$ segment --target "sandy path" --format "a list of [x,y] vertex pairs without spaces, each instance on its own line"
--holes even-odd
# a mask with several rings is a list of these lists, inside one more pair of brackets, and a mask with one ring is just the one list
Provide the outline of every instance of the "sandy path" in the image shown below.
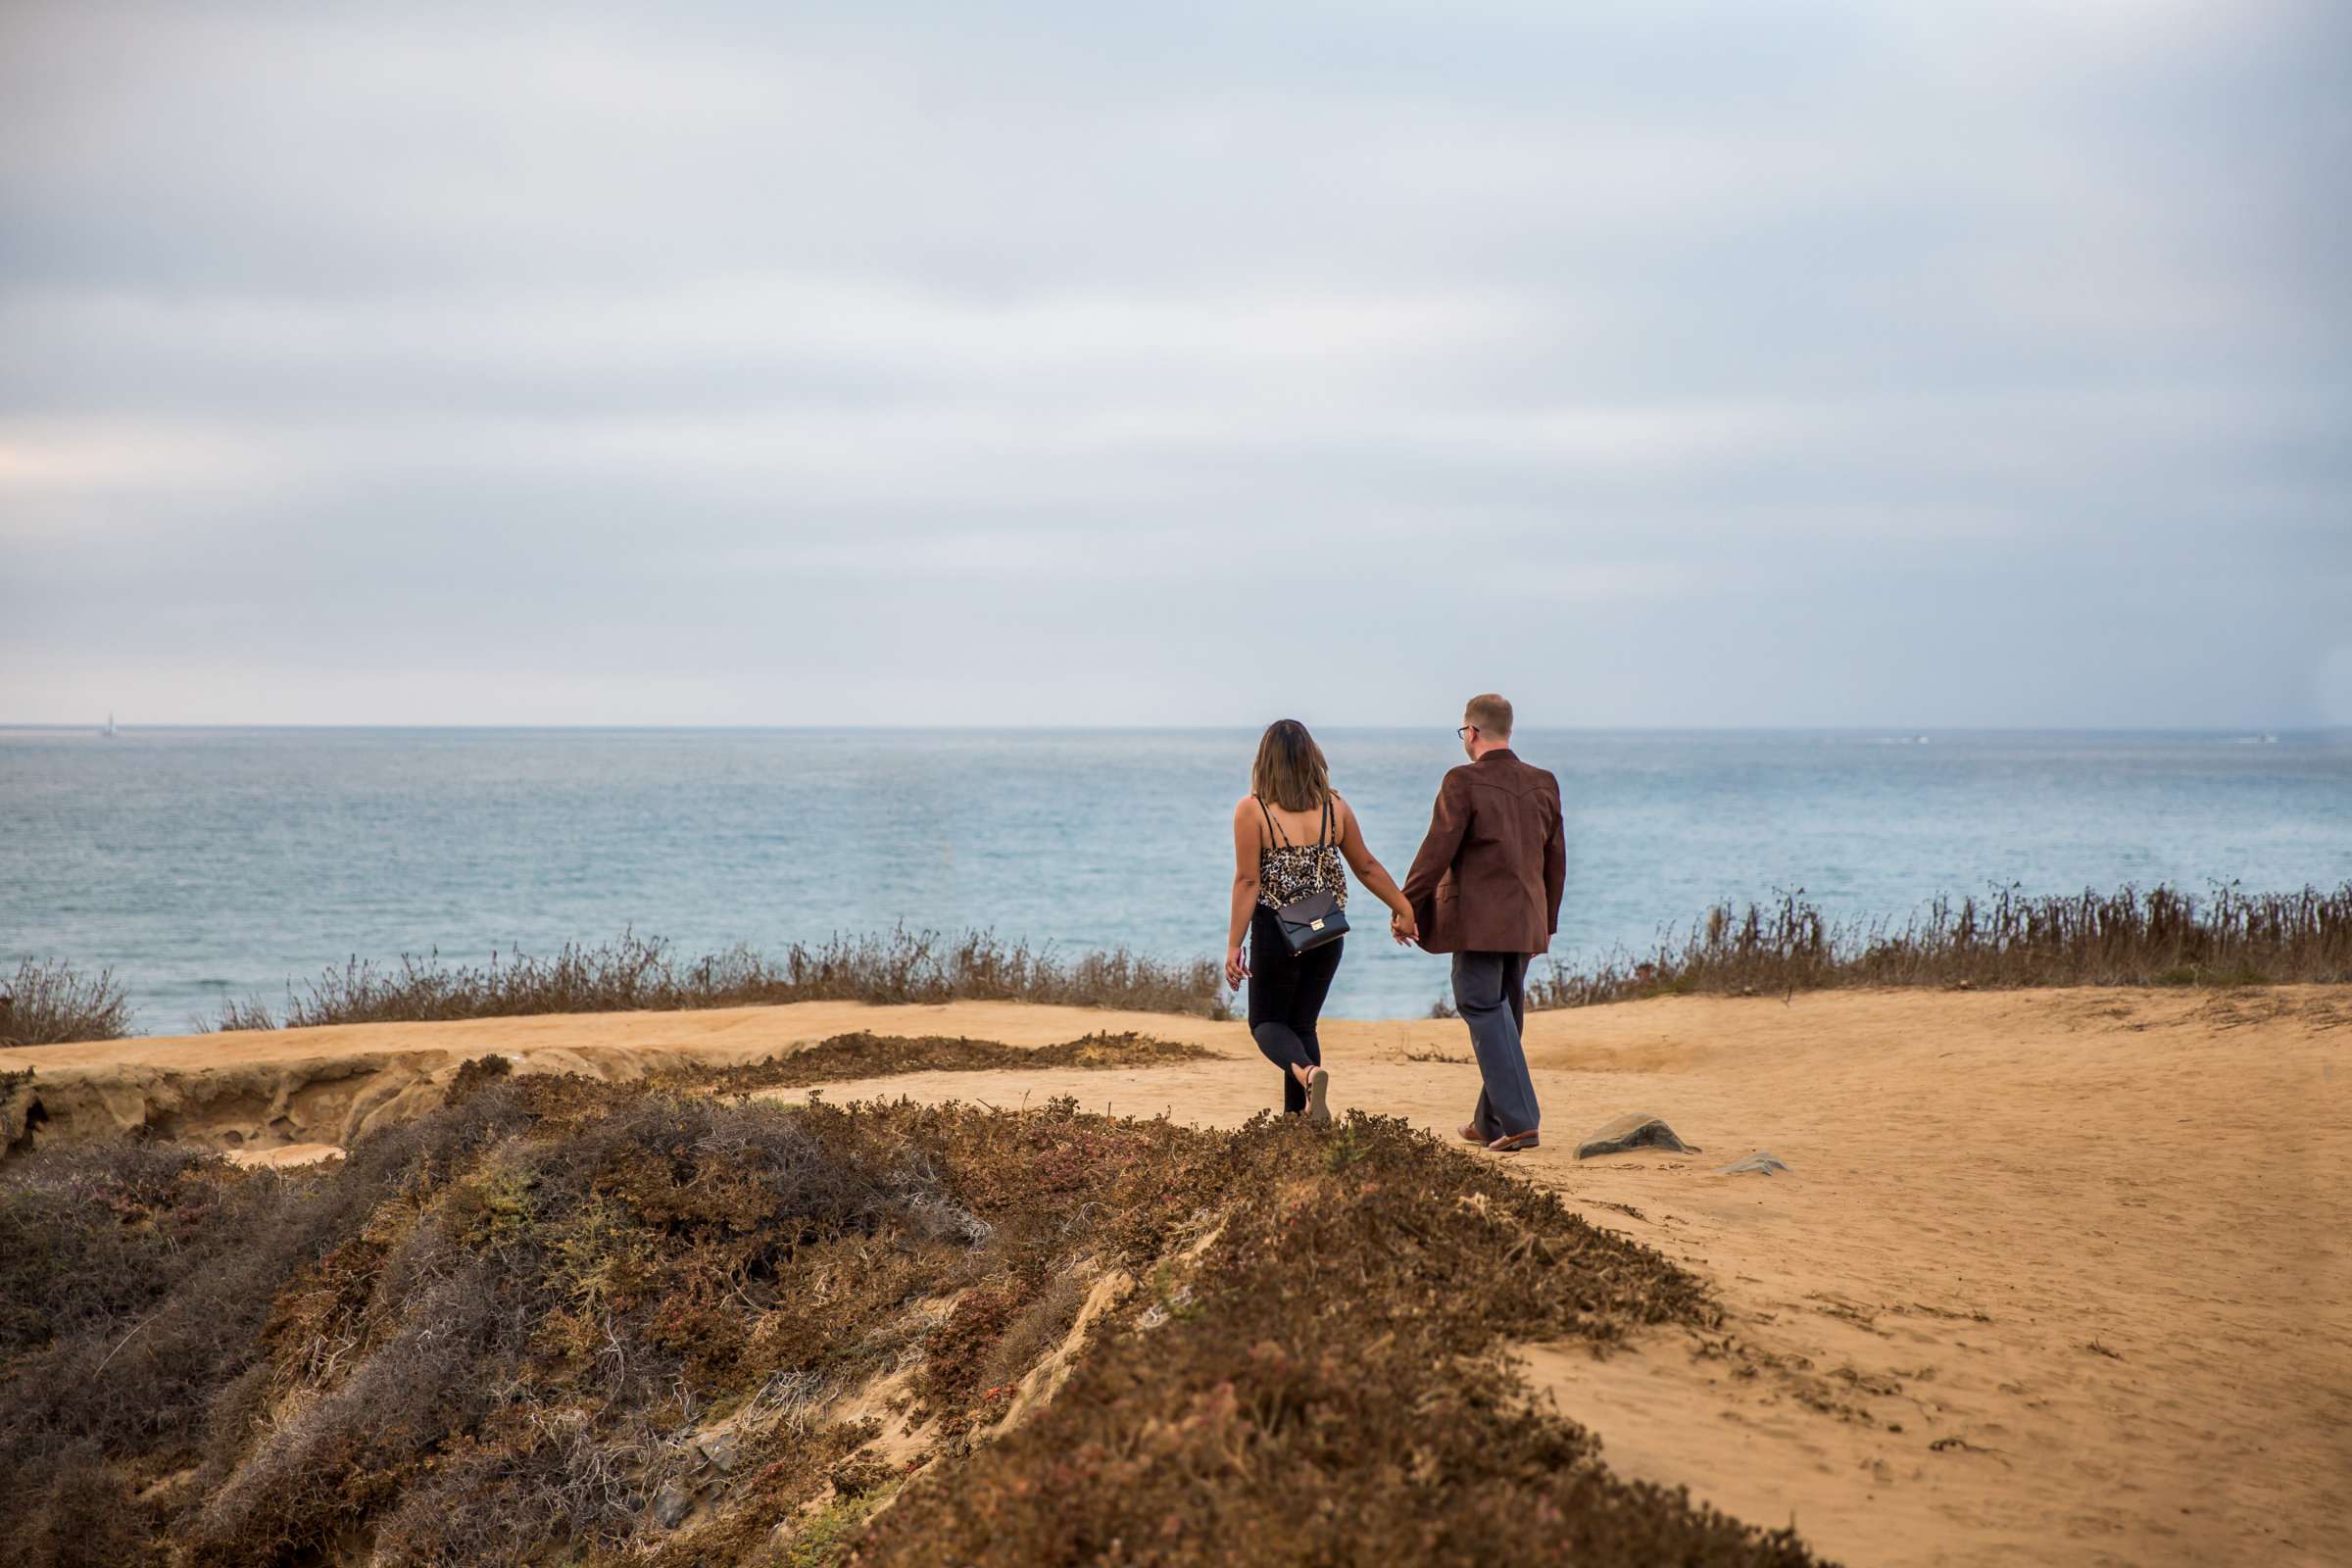
[[[2352,992],[2296,989],[2250,993],[1841,994],[1756,1001],[1686,999],[1537,1016],[1529,1040],[1549,1146],[1510,1161],[1592,1218],[1658,1247],[1708,1275],[1731,1313],[1723,1341],[1661,1334],[1611,1359],[1531,1347],[1531,1370],[1624,1473],[1678,1485],[1754,1523],[1794,1523],[1823,1551],[1855,1563],[2352,1561]],[[380,1027],[11,1052],[11,1063],[98,1082],[193,1067],[227,1074],[375,1055],[435,1075],[466,1055],[501,1050],[530,1068],[626,1073],[659,1058],[741,1059],[854,1028],[1047,1044],[1106,1027],[1200,1041],[1240,1059],[1140,1070],[921,1074],[827,1087],[833,1101],[880,1094],[1015,1104],[1066,1092],[1093,1108],[1232,1126],[1271,1102],[1277,1082],[1237,1024],[996,1004],[892,1008],[815,1006]],[[1459,1024],[1332,1022],[1324,1032],[1339,1103],[1400,1114],[1448,1134],[1476,1090],[1472,1066],[1412,1055],[1468,1055]],[[1628,1108],[1662,1113],[1705,1153],[1575,1162],[1574,1136]],[[1788,1177],[1718,1177],[1711,1168],[1758,1147],[1788,1161]]]

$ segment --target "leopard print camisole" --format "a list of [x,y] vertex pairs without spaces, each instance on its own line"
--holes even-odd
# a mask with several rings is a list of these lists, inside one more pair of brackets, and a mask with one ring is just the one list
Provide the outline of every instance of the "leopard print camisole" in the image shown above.
[[1343,908],[1348,895],[1343,858],[1333,836],[1333,811],[1329,801],[1324,802],[1320,835],[1315,844],[1292,844],[1261,799],[1258,804],[1277,844],[1260,848],[1259,905],[1277,909],[1317,893],[1331,894]]

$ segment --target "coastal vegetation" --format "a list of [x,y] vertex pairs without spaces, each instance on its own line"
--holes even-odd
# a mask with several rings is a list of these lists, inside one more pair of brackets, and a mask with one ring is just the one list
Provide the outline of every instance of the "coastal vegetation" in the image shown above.
[[[2352,982],[2352,881],[2334,888],[2253,894],[2227,883],[2198,896],[2167,885],[2047,897],[1997,887],[1985,898],[1938,899],[1899,921],[1835,919],[1795,889],[1767,904],[1717,905],[1686,927],[1668,927],[1650,949],[1543,965],[1529,979],[1528,1005],[1554,1008],[1684,994],[1771,995],[1842,987],[2231,986]],[[625,932],[612,943],[567,945],[554,955],[495,954],[484,964],[452,964],[435,953],[383,964],[356,957],[288,992],[277,1007],[256,997],[227,1003],[199,1026],[218,1031],[630,1010],[667,1010],[829,1001],[882,1004],[1011,1001],[1226,1018],[1231,1008],[1216,960],[1167,961],[1118,950],[1066,956],[977,930],[953,936],[906,929],[793,946],[772,957],[746,947],[684,961],[663,939]],[[0,1001],[0,1048],[122,1038],[132,1020],[124,989],[109,971],[81,972],[64,961],[24,959]]]
[[617,1085],[483,1068],[464,1075],[441,1110],[360,1139],[339,1166],[243,1171],[197,1147],[120,1141],[38,1150],[0,1171],[0,1493],[16,1559],[33,1565],[569,1562],[870,1564],[1449,1562],[1806,1564],[1792,1534],[1760,1532],[1606,1470],[1591,1436],[1532,1396],[1507,1348],[1538,1339],[1607,1348],[1646,1323],[1716,1331],[1720,1312],[1698,1281],[1654,1251],[1579,1220],[1555,1198],[1391,1119],[1353,1114],[1325,1134],[1265,1115],[1234,1133],[1084,1115],[1066,1099],[1025,1111],[747,1099],[721,1078]]
[[1716,906],[1687,928],[1666,931],[1646,954],[1619,952],[1590,965],[1560,966],[1530,979],[1528,1006],[1556,1008],[1681,994],[1770,995],[1841,987],[1928,986],[1966,989],[2082,986],[2232,986],[2304,983],[2352,984],[2352,881],[2330,891],[2250,894],[2227,883],[2200,897],[2166,886],[2040,897],[1997,887],[1986,900],[1939,898],[1902,921],[1830,919],[1797,889],[1769,905]]
[[0,986],[0,1048],[21,1047],[122,1038],[127,1033],[130,1012],[125,991],[109,970],[81,971],[61,960],[35,960],[27,956]]
[[1047,1047],[1025,1048],[961,1037],[887,1037],[860,1030],[738,1066],[694,1069],[686,1081],[733,1094],[914,1073],[1160,1066],[1214,1057],[1214,1054],[1193,1044],[1164,1041],[1132,1033],[1098,1033]]
[[739,946],[722,954],[680,961],[664,939],[628,932],[607,944],[568,944],[555,955],[495,954],[482,965],[452,965],[435,953],[383,965],[356,957],[296,989],[275,1011],[257,998],[229,1004],[207,1024],[220,1030],[638,1010],[670,1010],[828,1001],[891,1004],[1005,1001],[1224,1016],[1219,965],[1208,959],[1174,964],[1120,949],[1067,956],[980,930],[950,936],[899,927],[888,934],[834,938],[820,945],[794,944],[776,956]]

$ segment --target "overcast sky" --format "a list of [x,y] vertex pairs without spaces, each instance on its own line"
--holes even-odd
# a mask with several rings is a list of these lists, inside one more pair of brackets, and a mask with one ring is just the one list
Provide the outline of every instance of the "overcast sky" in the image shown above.
[[2352,9],[2248,0],[2023,0],[2002,4],[1500,3],[1166,6],[48,5],[0,0],[0,721],[683,723],[1419,722],[1497,686],[1534,721],[1582,724],[2263,725],[2352,721]]

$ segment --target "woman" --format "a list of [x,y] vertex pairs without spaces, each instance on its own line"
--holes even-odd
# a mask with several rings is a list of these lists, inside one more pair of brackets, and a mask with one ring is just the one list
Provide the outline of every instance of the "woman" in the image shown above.
[[1284,718],[1264,731],[1252,769],[1250,793],[1238,802],[1233,818],[1235,868],[1226,963],[1226,981],[1237,989],[1248,981],[1248,1016],[1256,1045],[1284,1073],[1284,1110],[1328,1125],[1328,1071],[1321,1066],[1317,1019],[1346,944],[1344,937],[1295,956],[1285,944],[1275,910],[1317,893],[1329,893],[1344,906],[1348,890],[1342,858],[1360,882],[1392,909],[1391,934],[1402,944],[1417,936],[1412,911],[1387,870],[1368,850],[1354,812],[1330,787],[1325,758],[1302,723]]

